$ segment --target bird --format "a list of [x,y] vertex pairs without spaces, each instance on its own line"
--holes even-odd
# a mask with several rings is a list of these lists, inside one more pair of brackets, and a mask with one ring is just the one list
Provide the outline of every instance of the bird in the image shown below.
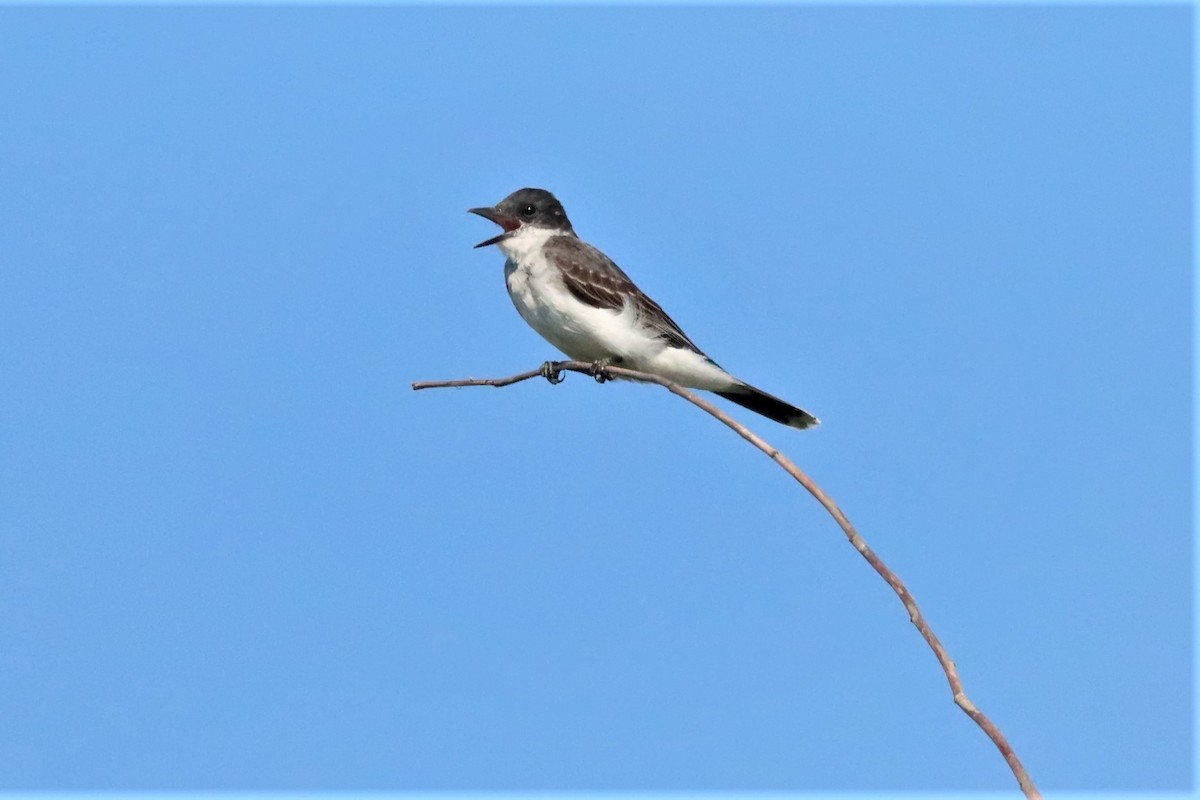
[[500,226],[503,232],[478,244],[474,248],[497,246],[505,257],[504,272],[507,290],[520,316],[542,337],[573,360],[621,367],[658,376],[684,387],[709,391],[774,421],[801,430],[819,425],[817,417],[733,376],[704,353],[654,300],[641,291],[615,262],[576,234],[561,202],[549,191],[538,188],[521,188],[494,205],[467,210]]

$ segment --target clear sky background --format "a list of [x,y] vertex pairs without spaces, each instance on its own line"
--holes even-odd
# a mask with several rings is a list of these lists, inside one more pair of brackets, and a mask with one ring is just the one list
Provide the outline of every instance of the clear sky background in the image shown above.
[[953,704],[942,673],[896,599],[815,503],[765,458],[698,410],[656,388],[590,382],[412,393],[411,380],[514,374],[556,355],[518,318],[503,288],[501,255],[470,248],[495,229],[465,212],[528,185],[554,190],[584,237],[609,253],[723,366],[821,416],[822,427],[803,434],[732,409],[823,484],[910,588],[958,664],[970,695],[1007,733],[1036,780],[1049,789],[1185,789],[1191,781],[1191,13],[1178,7],[411,8],[0,8],[0,789],[1009,789],[1013,778],[989,741]]

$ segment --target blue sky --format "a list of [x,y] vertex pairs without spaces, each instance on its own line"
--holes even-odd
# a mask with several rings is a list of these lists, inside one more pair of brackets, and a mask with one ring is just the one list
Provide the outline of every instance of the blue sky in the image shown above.
[[411,380],[514,374],[555,355],[512,310],[497,253],[470,249],[493,229],[464,211],[530,184],[556,192],[582,235],[609,253],[723,366],[822,417],[822,427],[803,434],[734,412],[811,472],[907,583],[958,664],[970,695],[1005,730],[1038,783],[1056,790],[1185,790],[1192,780],[1191,499],[1191,13],[1178,7],[413,8],[403,7],[0,8],[0,673],[0,788],[12,790],[1002,790],[1013,780],[991,744],[952,703],[943,675],[898,603],[815,504],[757,452],[665,391],[570,378],[564,384],[412,393]]

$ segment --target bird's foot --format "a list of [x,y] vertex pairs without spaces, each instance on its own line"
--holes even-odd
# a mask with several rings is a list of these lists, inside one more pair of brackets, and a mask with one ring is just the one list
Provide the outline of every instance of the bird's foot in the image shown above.
[[545,361],[541,368],[541,374],[550,384],[557,384],[562,382],[564,378],[557,362]]
[[591,374],[598,383],[602,384],[608,381],[612,380],[612,376],[608,373],[608,368],[611,363],[607,360],[598,360],[591,363]]

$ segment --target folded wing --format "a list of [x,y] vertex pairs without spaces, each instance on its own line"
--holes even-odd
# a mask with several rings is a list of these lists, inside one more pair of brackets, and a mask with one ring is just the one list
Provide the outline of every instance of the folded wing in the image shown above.
[[560,269],[566,288],[575,298],[594,307],[620,311],[627,301],[634,303],[643,323],[653,330],[671,346],[701,353],[699,349],[657,303],[640,290],[617,265],[600,251],[576,237],[563,235],[551,238],[545,245],[545,255]]

